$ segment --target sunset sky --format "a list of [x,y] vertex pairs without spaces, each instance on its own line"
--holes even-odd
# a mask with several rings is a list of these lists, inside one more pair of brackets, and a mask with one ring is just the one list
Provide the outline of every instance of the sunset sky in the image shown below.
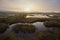
[[45,12],[50,11],[54,12],[55,11],[60,12],[60,0],[0,0],[0,11],[12,11],[25,12]]

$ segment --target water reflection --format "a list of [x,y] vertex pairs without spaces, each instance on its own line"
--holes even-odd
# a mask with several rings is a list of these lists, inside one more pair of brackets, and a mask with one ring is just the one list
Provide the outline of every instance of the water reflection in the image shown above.
[[[36,31],[41,31],[47,29],[47,27],[45,27],[44,22],[34,22],[36,23],[31,23],[34,25],[36,29]],[[13,24],[8,27],[11,29],[15,26],[15,25],[20,24],[22,23],[15,23],[17,24]]]
[[[27,33],[24,33],[20,32],[16,34],[19,38],[19,35],[21,37],[25,36],[23,37],[29,36],[30,37],[35,35],[35,33],[39,31],[43,31],[47,29],[52,29],[50,28],[45,27],[44,22],[34,22],[36,23],[31,23],[35,26],[36,30],[37,31],[34,33],[29,33],[31,34]],[[18,24],[22,24],[21,23],[18,23],[10,25],[6,32],[5,33],[11,32],[14,26]]]
[[44,22],[36,22],[32,24],[36,27],[36,31],[42,31],[47,29],[44,24]]

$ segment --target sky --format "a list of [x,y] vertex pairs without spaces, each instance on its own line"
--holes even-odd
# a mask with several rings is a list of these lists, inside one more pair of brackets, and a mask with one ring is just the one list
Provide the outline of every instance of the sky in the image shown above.
[[60,0],[0,0],[0,11],[12,11],[25,12],[44,12],[48,11],[51,12],[49,11],[56,12],[60,12]]

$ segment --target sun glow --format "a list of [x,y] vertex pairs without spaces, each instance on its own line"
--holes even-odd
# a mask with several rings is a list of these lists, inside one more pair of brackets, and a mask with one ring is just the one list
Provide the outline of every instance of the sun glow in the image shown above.
[[29,12],[31,11],[31,6],[27,5],[24,9],[24,11]]

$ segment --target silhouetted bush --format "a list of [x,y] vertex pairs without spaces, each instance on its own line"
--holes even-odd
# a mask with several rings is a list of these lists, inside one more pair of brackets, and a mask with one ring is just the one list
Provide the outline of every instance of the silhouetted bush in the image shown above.
[[5,17],[1,17],[0,19],[0,23],[5,23],[6,22],[6,18]]
[[0,33],[1,33],[5,32],[8,27],[8,24],[2,23],[0,23]]
[[56,40],[56,37],[52,35],[50,35],[44,40]]

